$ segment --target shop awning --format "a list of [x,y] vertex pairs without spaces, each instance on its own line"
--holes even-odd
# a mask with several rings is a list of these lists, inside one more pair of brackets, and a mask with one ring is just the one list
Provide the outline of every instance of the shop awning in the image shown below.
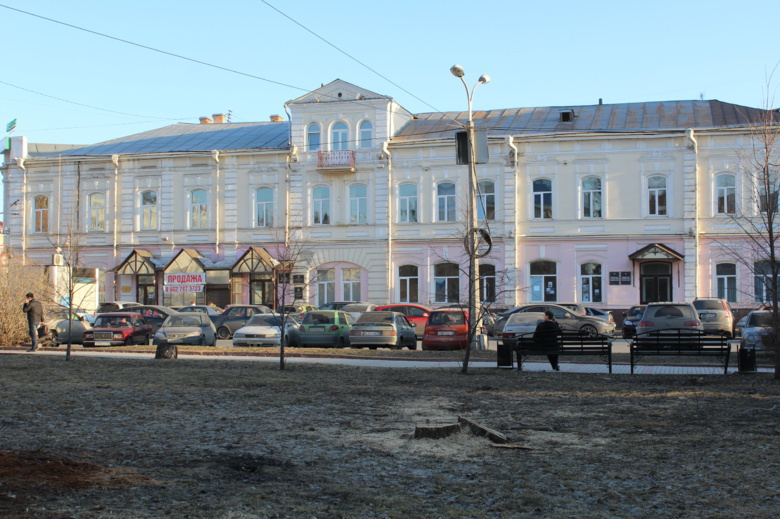
[[269,273],[273,271],[275,266],[279,265],[279,262],[275,259],[262,247],[250,247],[238,260],[231,269],[231,273]]
[[142,249],[134,249],[132,253],[118,266],[114,270],[119,274],[142,275],[151,275],[155,273],[156,269],[155,265],[150,259],[154,257],[149,251]]

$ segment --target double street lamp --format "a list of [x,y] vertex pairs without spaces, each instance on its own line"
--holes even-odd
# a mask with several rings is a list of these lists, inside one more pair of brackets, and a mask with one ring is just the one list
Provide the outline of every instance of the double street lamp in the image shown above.
[[[478,226],[476,165],[475,146],[475,133],[472,108],[473,98],[477,85],[488,83],[491,78],[487,75],[482,74],[470,90],[464,78],[465,72],[461,66],[456,64],[450,68],[450,72],[462,82],[466,91],[468,103],[468,151],[469,181],[467,218],[468,220],[465,240],[466,250],[469,258],[468,275],[468,314],[469,336],[471,340],[466,353],[466,359],[468,359],[468,351],[475,347],[477,331],[479,297],[478,290],[478,248],[481,231]],[[464,373],[467,368],[467,362],[464,366]]]

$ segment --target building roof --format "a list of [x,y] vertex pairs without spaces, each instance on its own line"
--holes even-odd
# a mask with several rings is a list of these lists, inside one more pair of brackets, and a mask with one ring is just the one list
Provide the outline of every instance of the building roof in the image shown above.
[[66,147],[56,150],[40,149],[30,150],[30,156],[36,157],[59,156],[101,156],[112,155],[209,151],[216,150],[268,149],[273,150],[283,150],[288,148],[289,132],[289,122],[254,122],[252,123],[225,123],[199,124],[179,123],[140,133],[114,139],[95,144],[78,147]]
[[[701,129],[745,126],[751,121],[759,122],[771,115],[776,122],[780,122],[778,111],[768,111],[725,103],[715,100],[692,100],[592,105],[520,108],[479,111],[473,113],[475,128],[487,128],[489,136],[599,133],[681,131],[688,128]],[[465,127],[468,121],[468,112],[438,112],[418,114],[394,136],[393,141],[408,141],[435,140],[453,137],[454,131]],[[563,112],[568,112],[570,121],[564,121]]]

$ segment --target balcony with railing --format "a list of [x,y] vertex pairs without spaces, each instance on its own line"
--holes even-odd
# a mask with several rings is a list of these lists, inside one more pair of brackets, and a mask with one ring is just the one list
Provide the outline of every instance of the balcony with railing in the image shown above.
[[326,172],[343,173],[348,172],[353,173],[356,171],[355,166],[355,152],[351,150],[339,150],[337,151],[322,151],[318,152],[318,169],[322,172]]

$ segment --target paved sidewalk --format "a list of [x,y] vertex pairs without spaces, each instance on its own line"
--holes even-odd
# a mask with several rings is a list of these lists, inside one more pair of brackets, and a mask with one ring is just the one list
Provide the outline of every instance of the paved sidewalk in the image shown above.
[[[372,358],[312,357],[288,357],[285,362],[292,364],[322,364],[406,368],[457,368],[463,364],[459,361],[415,361]],[[677,365],[649,365],[643,364],[635,366],[635,374],[640,375],[645,374],[656,375],[660,374],[679,375],[723,375],[723,369],[714,364],[705,366]],[[273,356],[209,355],[195,355],[179,354],[179,360],[201,360],[246,361],[278,363],[280,358]],[[154,360],[154,353],[139,353],[92,351],[76,348],[71,353],[71,357],[101,357],[108,358],[145,359]],[[602,363],[596,364],[577,363],[562,361],[560,365],[560,373],[609,373],[607,365]],[[23,350],[0,350],[0,353],[13,354],[65,356],[65,350],[48,349],[30,353]],[[524,361],[524,371],[535,372],[552,372],[548,361]],[[490,368],[497,369],[497,361],[470,361],[469,368]],[[613,363],[613,374],[630,374],[630,365],[626,363]],[[758,368],[759,373],[773,373],[773,368]],[[729,367],[728,374],[738,373],[737,365]]]

